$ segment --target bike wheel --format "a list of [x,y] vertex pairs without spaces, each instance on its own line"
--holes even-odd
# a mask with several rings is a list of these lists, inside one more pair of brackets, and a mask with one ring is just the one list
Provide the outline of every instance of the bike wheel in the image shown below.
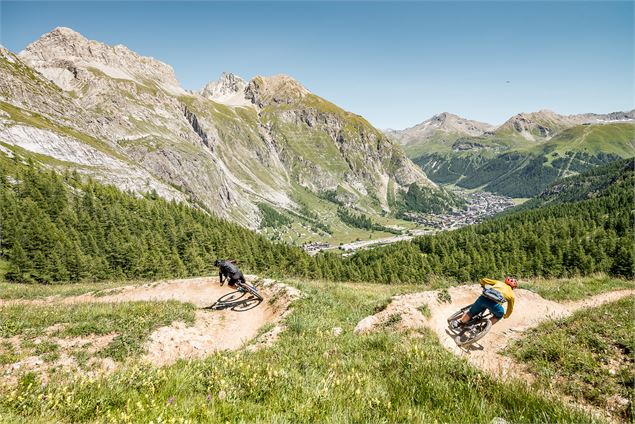
[[491,330],[492,324],[489,319],[482,319],[471,325],[463,332],[456,337],[455,341],[458,346],[463,346],[471,344],[481,339]]
[[242,287],[255,297],[260,300],[263,300],[263,298],[256,288],[248,283],[244,283],[246,284],[242,284]]
[[472,306],[470,305],[469,305],[465,307],[456,312],[449,317],[447,319],[448,324],[449,323],[454,320],[458,319]]

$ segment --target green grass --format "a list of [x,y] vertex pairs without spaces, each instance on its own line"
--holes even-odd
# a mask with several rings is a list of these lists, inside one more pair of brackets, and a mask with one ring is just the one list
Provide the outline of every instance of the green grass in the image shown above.
[[536,292],[544,298],[556,301],[571,301],[583,299],[604,292],[622,289],[635,289],[635,282],[633,281],[602,275],[587,277],[581,277],[562,279],[535,279],[528,282],[521,282],[519,287]]
[[[33,299],[40,299],[52,296],[69,297],[94,292],[98,295],[106,292],[99,292],[103,290],[113,289],[122,286],[123,283],[119,282],[80,283],[70,284],[51,284],[47,285],[39,284],[27,284],[0,282],[0,299],[7,300],[11,300],[22,299],[26,300]],[[136,284],[134,283],[129,283],[125,285]]]
[[[548,322],[532,330],[508,349],[508,353],[529,366],[532,371],[539,377],[539,383],[544,387],[555,388],[577,400],[584,401],[604,409],[612,410],[615,415],[625,420],[631,421],[635,418],[633,414],[635,373],[633,363],[635,348],[635,326],[633,316],[635,297],[628,297],[613,303],[609,303],[598,308],[582,310],[567,319]],[[630,407],[612,408],[609,399],[612,395],[630,400]]]
[[[431,332],[414,339],[389,329],[365,336],[355,335],[352,330],[359,320],[373,312],[373,308],[384,299],[403,291],[403,287],[372,285],[310,283],[295,283],[307,296],[294,304],[294,312],[287,320],[287,329],[274,347],[253,352],[219,352],[203,360],[180,361],[170,367],[158,368],[142,363],[124,364],[112,374],[94,379],[78,374],[69,375],[55,374],[45,387],[35,374],[25,374],[16,387],[0,386],[0,410],[13,420],[83,422],[170,422],[174,420],[196,422],[326,422],[335,423],[358,422],[489,422],[497,416],[512,422],[592,422],[591,417],[537,394],[521,383],[502,383],[476,370],[441,347]],[[344,331],[339,337],[332,334],[332,327],[341,327]]]
[[428,304],[423,304],[417,308],[425,318],[430,318],[431,316],[431,312],[429,307]]
[[20,356],[11,342],[5,340],[0,343],[0,365],[2,365],[14,363],[19,360]]
[[592,154],[603,153],[611,153],[626,158],[635,156],[635,126],[631,123],[611,123],[609,124],[587,125],[576,126],[561,132],[542,146],[542,151],[551,150],[559,152],[574,151],[584,151]]
[[[194,305],[174,301],[157,302],[99,303],[42,306],[28,305],[10,305],[0,307],[0,337],[6,338],[18,336],[28,340],[46,334],[47,328],[60,323],[63,327],[50,335],[60,337],[75,337],[93,335],[118,334],[99,354],[119,361],[142,352],[142,346],[152,331],[161,326],[168,325],[174,321],[183,321],[191,324],[194,320]],[[47,353],[53,351],[51,344],[34,345],[35,353]],[[43,345],[43,351],[38,351],[40,345]]]

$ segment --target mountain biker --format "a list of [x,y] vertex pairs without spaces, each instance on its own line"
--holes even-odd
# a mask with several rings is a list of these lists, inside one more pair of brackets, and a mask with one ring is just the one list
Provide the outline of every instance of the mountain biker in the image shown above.
[[[460,319],[452,321],[450,326],[455,329],[460,327],[466,323],[474,316],[487,309],[494,315],[490,320],[493,325],[502,318],[507,318],[512,314],[515,298],[513,291],[518,285],[516,279],[507,276],[504,282],[486,278],[481,279],[480,283],[483,288],[483,293],[470,308]],[[507,311],[505,312],[502,305],[503,302],[508,302]]]
[[[246,282],[244,277],[242,273],[235,264],[235,260],[224,260],[218,259],[214,261],[214,266],[219,267],[219,277],[221,287],[224,283],[224,281],[228,281],[228,285],[234,288],[238,282],[245,284]],[[225,277],[225,280],[222,278]]]

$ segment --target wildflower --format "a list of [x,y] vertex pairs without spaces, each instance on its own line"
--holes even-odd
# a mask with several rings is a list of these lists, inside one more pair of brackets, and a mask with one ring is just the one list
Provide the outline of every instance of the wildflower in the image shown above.
[[211,401],[212,397],[209,393],[206,397],[206,399],[208,402]]
[[175,397],[170,397],[167,401],[168,404],[173,404],[175,399],[173,398]]
[[220,390],[218,394],[218,398],[221,400],[225,400],[227,396],[226,392],[224,391],[226,390]]

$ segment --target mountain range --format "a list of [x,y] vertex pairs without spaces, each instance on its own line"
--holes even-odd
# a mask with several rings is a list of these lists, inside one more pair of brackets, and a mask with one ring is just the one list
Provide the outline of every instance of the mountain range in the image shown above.
[[488,124],[470,120],[448,113],[439,114],[419,124],[401,131],[390,130],[385,133],[397,143],[402,145],[408,156],[423,169],[432,180],[441,184],[452,184],[469,189],[482,189],[514,197],[530,197],[538,194],[553,181],[588,170],[600,164],[635,156],[635,111],[598,114],[560,115],[547,109],[536,112],[516,114],[498,127]]
[[73,169],[87,176],[139,193],[154,191],[165,198],[188,202],[251,228],[261,226],[264,208],[272,207],[303,227],[297,231],[319,231],[313,224],[327,216],[329,225],[341,225],[335,212],[342,205],[376,217],[394,214],[400,198],[414,186],[433,199],[438,192],[442,203],[449,197],[385,135],[360,116],[344,110],[309,91],[297,81],[286,75],[258,76],[248,81],[227,72],[198,91],[187,91],[181,87],[171,66],[149,57],[142,56],[121,45],[111,46],[87,38],[69,28],[57,28],[30,44],[18,55],[0,47],[0,150],[7,154],[34,158],[58,169]]
[[[351,222],[370,222],[366,227],[379,229],[404,223],[397,219],[408,209],[419,212],[446,210],[460,206],[460,200],[441,186],[451,184],[470,189],[483,189],[515,197],[532,197],[555,180],[587,170],[596,165],[635,155],[633,131],[634,111],[602,115],[590,114],[564,116],[548,111],[517,114],[498,127],[444,112],[406,130],[381,132],[356,113],[349,112],[307,90],[302,84],[288,75],[258,76],[248,80],[227,72],[198,91],[183,90],[171,66],[153,58],[141,56],[122,45],[111,46],[87,38],[69,28],[57,28],[37,39],[17,55],[0,45],[0,154],[38,161],[58,170],[68,169],[137,194],[154,193],[165,198],[188,203],[253,229],[282,224],[284,231],[272,235],[294,241],[329,238],[336,233],[355,239],[368,233],[351,231]],[[353,210],[353,216],[342,210]]]

